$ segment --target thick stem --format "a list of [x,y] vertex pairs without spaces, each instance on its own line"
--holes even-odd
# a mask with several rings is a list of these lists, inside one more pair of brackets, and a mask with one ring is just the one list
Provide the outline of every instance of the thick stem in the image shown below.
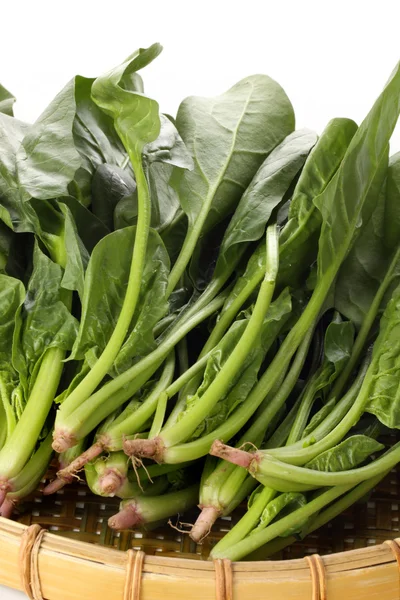
[[50,409],[58,387],[63,367],[64,351],[57,348],[50,348],[44,355],[38,374],[23,413],[15,429],[0,452],[0,482],[5,484],[19,473],[31,456]]
[[227,558],[233,561],[239,560],[274,538],[283,534],[289,529],[296,526],[304,521],[331,502],[348,491],[352,486],[347,485],[334,487],[324,492],[304,506],[273,523],[261,531],[245,538],[236,544],[222,550],[216,550],[216,546],[211,553],[212,559],[221,558]]
[[[266,372],[245,401],[228,419],[225,423],[209,434],[192,442],[165,449],[163,455],[164,461],[170,464],[180,463],[184,460],[195,460],[208,453],[215,440],[228,441],[242,428],[266,398],[267,394],[271,391],[280,379],[280,375],[271,376],[275,379],[271,382]],[[260,424],[268,423],[282,407],[296,382],[305,360],[314,328],[310,328],[302,342],[287,376],[277,394],[267,403],[259,418],[250,428],[247,433],[251,432],[251,435],[258,435]],[[244,435],[239,442],[243,444],[246,440]]]
[[236,524],[218,543],[213,549],[213,555],[217,556],[242,540],[254,529],[258,523],[262,513],[267,505],[276,495],[276,491],[265,486],[258,495],[251,506],[240,520]]
[[64,401],[61,408],[64,414],[70,414],[90,396],[103,379],[111,367],[125,339],[135,312],[140,292],[140,286],[146,253],[151,213],[151,204],[148,186],[141,162],[136,156],[130,155],[137,183],[138,199],[138,215],[135,239],[129,276],[125,297],[115,328],[105,348],[97,361],[85,377]]
[[258,474],[280,478],[287,482],[296,483],[320,487],[327,486],[346,485],[351,482],[354,485],[372,477],[374,477],[396,465],[400,460],[400,441],[383,455],[377,459],[365,466],[353,469],[336,472],[328,472],[318,471],[281,462],[272,457],[259,453],[256,455],[249,468],[257,479]]
[[34,479],[38,477],[39,481],[41,477],[45,472],[51,459],[53,453],[51,445],[52,433],[50,432],[44,441],[42,441],[39,447],[34,454],[28,461],[24,467],[18,475],[9,481],[10,491],[15,492],[24,488]]
[[157,521],[170,517],[177,513],[182,513],[196,504],[199,488],[197,484],[187,488],[159,496],[142,496],[132,500],[122,501],[121,505],[121,512],[109,519],[109,526],[114,529],[123,529],[133,527],[130,523],[141,524]]
[[[131,383],[136,384],[138,390],[156,370],[160,364],[182,338],[190,331],[211,315],[222,306],[225,300],[226,293],[222,293],[201,310],[175,328],[173,332],[152,352],[132,367],[102,387],[68,417],[64,419],[62,413],[58,412],[56,421],[55,444],[57,444],[58,432],[63,432],[64,437],[66,431],[77,439],[81,439],[92,430],[104,419],[121,405],[127,398],[121,389]],[[114,393],[113,399],[109,404],[105,403]]]
[[221,398],[226,394],[232,382],[251,349],[260,332],[260,328],[270,305],[275,287],[275,283],[278,270],[278,238],[276,226],[270,226],[267,230],[267,267],[265,276],[260,289],[254,309],[246,328],[240,339],[215,378],[199,400],[173,425],[164,429],[160,435],[166,447],[173,446],[189,437]]
[[197,543],[201,542],[210,532],[214,523],[223,512],[214,507],[210,506],[211,507],[203,507],[200,514],[192,528],[189,535],[192,540]]

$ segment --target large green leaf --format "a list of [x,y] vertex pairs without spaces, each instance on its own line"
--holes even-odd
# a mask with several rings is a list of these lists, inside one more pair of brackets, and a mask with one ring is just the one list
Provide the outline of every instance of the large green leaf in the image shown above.
[[23,201],[32,198],[49,199],[68,194],[68,187],[81,163],[81,158],[75,147],[73,136],[73,125],[75,117],[75,89],[73,79],[65,87],[54,99],[35,123],[27,131],[17,152],[17,180]]
[[371,374],[367,400],[365,410],[373,414],[385,425],[392,428],[400,428],[400,309],[400,285],[394,292],[384,312],[380,322],[380,332],[373,349],[372,361],[369,370]]
[[[394,254],[399,249],[400,231],[400,191],[396,184],[400,177],[400,153],[390,159],[387,171],[386,185],[382,186],[380,190],[375,191],[376,205],[370,218],[366,224],[340,270],[335,285],[335,307],[360,327],[380,285],[386,276]],[[397,264],[391,267],[389,290],[385,297],[381,307],[382,310],[390,297],[390,293],[399,281],[400,269],[400,255]],[[386,176],[386,164],[382,163],[383,172],[380,176]],[[375,186],[379,187],[379,178]]]
[[[157,102],[143,95],[142,88],[134,88],[131,77],[139,70],[146,66],[160,53],[162,48],[159,44],[153,44],[149,49],[140,49],[127,58],[125,62],[95,80],[92,86],[92,97],[95,103],[107,114],[113,118],[116,130],[130,156],[131,160],[138,161],[145,145],[156,140],[160,132],[159,108]],[[126,89],[125,82],[130,79],[130,89]]]
[[244,252],[249,242],[258,240],[264,235],[265,229],[272,212],[282,201],[291,183],[302,167],[311,149],[318,139],[315,133],[306,129],[294,132],[285,138],[269,155],[261,165],[242,197],[230,221],[222,241],[215,270],[217,274]]
[[318,274],[320,278],[329,271],[331,273],[336,271],[348,253],[361,230],[362,224],[367,221],[373,210],[376,199],[370,191],[387,153],[388,143],[397,121],[400,110],[400,65],[397,65],[383,91],[353,137],[337,172],[323,193],[313,201],[321,213],[323,221],[319,243],[318,262]]
[[114,229],[119,229],[131,225],[135,225],[137,220],[137,208],[136,183],[133,177],[129,172],[114,165],[106,164],[102,164],[95,171],[92,182],[92,211],[104,224],[110,233]]
[[279,85],[267,76],[255,75],[244,79],[220,96],[213,98],[189,97],[181,103],[176,120],[178,130],[193,157],[195,166],[193,171],[174,170],[172,185],[178,192],[181,204],[189,220],[189,227],[193,227],[201,214],[203,234],[231,213],[259,167],[265,158],[294,128],[294,116],[292,107],[285,93]]
[[[136,227],[128,227],[109,234],[98,243],[91,255],[85,278],[81,320],[79,333],[70,358],[82,360],[86,358],[92,366],[105,347],[118,319],[124,299],[129,276],[132,251],[135,239]],[[138,357],[147,353],[154,346],[153,327],[169,308],[165,298],[165,290],[169,267],[169,259],[161,240],[156,232],[150,230],[149,239],[138,304],[130,328],[129,334],[116,359],[112,373],[115,374],[128,368]]]
[[71,350],[78,331],[76,320],[71,314],[62,300],[61,282],[63,274],[61,267],[56,264],[41,251],[36,242],[33,257],[33,271],[28,283],[26,296],[21,312],[21,321],[19,330],[14,337],[13,350],[13,364],[20,375],[21,381],[27,392],[33,384],[32,377],[36,372],[43,354],[48,348],[57,347],[64,350]]
[[282,232],[281,237],[279,281],[281,286],[288,285],[294,286],[302,281],[302,276],[316,258],[318,249],[318,241],[322,220],[319,212],[314,205],[314,198],[318,197],[325,189],[337,170],[357,129],[356,123],[348,119],[337,118],[329,122],[307,159],[293,194],[288,216],[288,222]]

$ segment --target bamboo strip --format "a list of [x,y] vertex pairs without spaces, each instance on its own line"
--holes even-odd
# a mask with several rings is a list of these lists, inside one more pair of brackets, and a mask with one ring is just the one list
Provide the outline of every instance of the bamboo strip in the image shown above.
[[[43,597],[52,600],[122,600],[126,578],[127,553],[64,538],[45,532],[38,557],[38,566]],[[400,592],[397,563],[389,546],[384,544],[379,546],[323,557],[326,573],[327,599],[332,600],[365,600],[398,600]],[[141,591],[141,600],[187,600],[189,592],[192,600],[215,600],[215,573],[213,563],[179,558],[148,556],[144,564]],[[238,563],[232,565],[235,600],[260,600],[267,597],[271,600],[309,600],[312,592],[310,570],[304,560]],[[25,526],[0,518],[0,583],[21,590],[19,559],[19,550]]]

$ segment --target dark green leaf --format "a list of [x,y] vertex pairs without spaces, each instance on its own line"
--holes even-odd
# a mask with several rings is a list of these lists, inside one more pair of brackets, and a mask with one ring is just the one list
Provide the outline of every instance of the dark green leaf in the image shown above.
[[81,164],[81,158],[75,147],[72,130],[75,116],[74,81],[72,80],[66,86],[55,98],[35,123],[27,131],[17,152],[17,175],[21,196],[24,201],[31,198],[48,199],[68,194],[68,186]]
[[[132,81],[131,76],[151,62],[161,51],[161,47],[158,43],[147,49],[140,49],[127,58],[125,62],[108,73],[97,78],[92,85],[92,97],[94,101],[103,111],[114,119],[114,125],[118,134],[129,154],[131,160],[138,161],[145,145],[153,141],[158,137],[160,130],[159,108],[157,102],[148,98],[142,94],[142,88],[135,90],[132,86],[136,80]],[[126,83],[129,79],[129,89],[126,89]]]
[[[119,316],[124,298],[129,275],[132,252],[136,231],[135,227],[129,227],[110,234],[101,240],[92,253],[86,273],[82,306],[82,315],[79,333],[71,357],[75,359],[87,359],[92,366],[109,340]],[[154,344],[153,327],[168,309],[165,297],[165,290],[168,273],[169,260],[164,247],[157,233],[151,230],[149,238],[138,306],[131,324],[129,335],[115,362],[113,373],[122,371],[133,363],[137,357],[148,352]]]
[[[118,229],[127,226],[136,224],[137,213],[136,182],[129,172],[114,165],[102,164],[96,170],[93,177],[92,186],[92,212],[102,221],[109,231],[114,231],[114,210],[115,212],[115,228]],[[124,217],[125,211],[121,209],[121,201],[129,210],[129,217]]]
[[305,466],[310,469],[321,471],[336,472],[350,470],[362,464],[370,455],[380,451],[385,447],[382,444],[371,438],[364,435],[355,435],[346,439],[336,446],[322,453],[315,458],[308,462]]
[[[259,523],[256,528],[251,531],[250,536],[254,533],[262,530],[270,524],[280,513],[286,509],[286,511],[291,512],[305,505],[307,502],[306,498],[303,494],[294,492],[287,492],[279,495],[268,503],[261,515]],[[285,534],[289,536],[289,533]]]
[[20,375],[22,383],[27,391],[29,379],[38,365],[46,349],[56,347],[66,350],[71,349],[77,334],[77,323],[61,299],[61,291],[62,269],[44,254],[36,242],[33,257],[33,271],[28,284],[26,296],[21,312],[22,322],[18,335],[14,336],[13,353],[13,363]]
[[245,251],[248,242],[260,239],[263,235],[272,212],[282,201],[291,183],[302,167],[311,149],[318,139],[315,133],[305,129],[293,133],[285,138],[268,156],[258,170],[242,197],[229,224],[222,241],[216,268],[216,273],[222,270]]
[[203,235],[231,213],[259,167],[265,158],[294,128],[294,118],[292,106],[282,88],[268,76],[256,75],[244,79],[220,96],[213,98],[190,97],[183,101],[179,109],[176,122],[178,130],[193,157],[195,166],[193,171],[175,170],[171,182],[178,193],[182,207],[189,219],[189,227],[192,227],[200,216]]
[[315,207],[313,202],[325,189],[338,168],[357,128],[356,124],[348,119],[332,119],[327,126],[307,159],[294,192],[289,211],[287,224],[281,233],[281,239],[279,281],[282,286],[289,285],[293,286],[297,283],[301,283],[303,275],[316,258],[318,249],[318,239],[322,221],[319,212]]

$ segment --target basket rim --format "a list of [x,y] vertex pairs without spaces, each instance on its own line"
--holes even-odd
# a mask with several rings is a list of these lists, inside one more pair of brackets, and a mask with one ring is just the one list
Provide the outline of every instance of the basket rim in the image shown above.
[[[68,538],[46,531],[41,542],[39,563],[46,593],[46,598],[61,598],[56,591],[55,575],[51,573],[52,589],[48,590],[49,573],[45,570],[50,564],[57,565],[57,569],[62,570],[84,568],[89,580],[99,574],[99,566],[112,573],[115,580],[124,585],[129,554],[124,551]],[[399,584],[399,574],[396,555],[386,542],[382,544],[325,555],[321,557],[329,586],[334,587],[334,582],[358,575],[365,577],[368,572],[376,579],[380,577],[398,588]],[[277,585],[281,595],[285,586],[296,584],[311,586],[310,566],[306,560],[298,558],[289,560],[240,562],[232,563],[231,568],[235,585],[241,587],[244,583],[251,588],[266,584]],[[142,580],[145,586],[155,580],[163,590],[168,583],[179,587],[179,582],[187,586],[191,580],[195,580],[205,586],[210,585],[214,588],[216,577],[216,561],[151,555],[145,555],[142,572]],[[12,569],[6,559],[0,562],[0,582],[21,590],[20,575],[18,569],[18,554],[23,534],[30,528],[26,525],[0,517],[0,552],[2,557],[10,557]],[[177,600],[185,598],[184,594],[177,594]],[[239,599],[252,597],[247,595],[238,595]],[[122,594],[111,598],[123,598]],[[205,594],[204,598],[215,597]],[[337,598],[333,592],[332,599]],[[400,537],[397,542],[400,548]],[[75,598],[87,597],[79,595]]]

